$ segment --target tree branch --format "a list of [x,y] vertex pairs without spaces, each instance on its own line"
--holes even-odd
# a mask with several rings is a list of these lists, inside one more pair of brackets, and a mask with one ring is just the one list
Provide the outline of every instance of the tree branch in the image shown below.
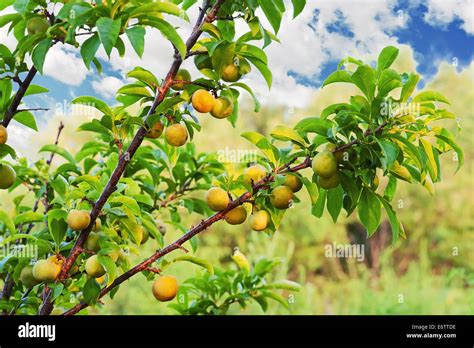
[[[11,294],[14,284],[14,282],[10,274],[7,274],[2,292],[0,294],[0,299],[8,300],[10,298]],[[46,187],[44,195],[45,201],[46,202],[45,207],[45,214],[49,211],[49,206],[47,198],[48,190],[48,184],[46,181]],[[58,131],[55,142],[55,145],[58,145],[59,141],[59,138],[64,127],[64,125],[61,121],[59,126]],[[41,201],[41,197],[36,199],[32,212],[36,212],[39,207],[39,202]],[[34,225],[33,223],[30,223],[24,233],[28,235],[31,231]],[[48,166],[50,166],[54,158],[55,153],[51,153],[50,159],[46,162]],[[17,239],[16,245],[20,244],[21,239]],[[19,229],[21,234],[22,227],[20,225]],[[7,312],[3,310],[3,314],[7,314]]]
[[[149,269],[151,264],[164,256],[177,249],[182,249],[182,245],[193,237],[207,229],[216,222],[225,218],[226,213],[248,201],[259,191],[264,189],[268,189],[268,184],[274,180],[276,175],[291,172],[296,172],[312,166],[311,158],[308,156],[301,163],[292,167],[291,164],[294,160],[287,163],[277,169],[272,173],[267,174],[263,179],[253,185],[252,192],[246,192],[234,200],[230,202],[226,208],[216,213],[192,228],[188,232],[171,244],[153,254],[149,258],[138,264],[117,278],[108,286],[102,289],[99,296],[100,299],[107,294],[113,289],[128,279],[136,274]],[[74,315],[89,305],[85,303],[80,303],[63,313],[63,315]],[[356,141],[352,141],[333,150],[333,152],[339,152],[358,143]],[[374,132],[370,130],[364,133],[364,136],[380,133],[387,124],[386,122],[378,127]]]
[[15,95],[15,96],[6,113],[2,122],[3,127],[8,127],[9,123],[17,112],[17,110],[28,88],[37,72],[36,67],[32,66],[24,80],[21,83],[18,90]]
[[[116,189],[116,186],[123,174],[129,162],[141,144],[147,131],[145,127],[141,126],[138,130],[126,152],[120,158],[118,163],[103,192],[92,209],[90,214],[91,220],[89,226],[80,233],[68,257],[64,263],[57,281],[62,281],[68,277],[68,273],[77,258],[81,254],[80,249],[90,233],[100,212],[108,199]],[[209,7],[209,2],[205,0],[195,25],[191,34],[186,43],[187,52],[189,52],[195,44],[202,33],[201,27],[203,23],[209,23],[215,20],[218,10],[225,0],[218,0],[206,15],[205,14]],[[175,55],[173,63],[164,80],[153,103],[148,112],[147,117],[153,114],[155,110],[163,101],[181,65],[183,60],[180,55]],[[50,314],[53,308],[50,298],[51,293],[49,290],[39,314],[44,315]]]

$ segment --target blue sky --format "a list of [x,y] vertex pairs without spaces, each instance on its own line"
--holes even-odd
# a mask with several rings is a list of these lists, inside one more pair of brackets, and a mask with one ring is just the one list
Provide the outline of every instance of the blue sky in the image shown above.
[[[379,49],[387,44],[407,45],[413,50],[418,70],[426,82],[436,74],[440,63],[444,61],[452,63],[454,58],[458,61],[458,71],[471,63],[474,53],[474,38],[472,16],[466,15],[466,9],[473,11],[470,0],[443,1],[437,0],[404,0],[400,1],[384,0],[373,2],[366,0],[349,1],[345,0],[321,0],[317,2],[309,1],[304,13],[295,22],[288,18],[281,26],[282,43],[270,48],[268,54],[275,81],[272,92],[268,92],[260,77],[251,74],[250,81],[245,81],[256,89],[257,93],[272,100],[281,100],[280,96],[292,91],[291,100],[303,99],[319,88],[322,82],[336,67],[341,58],[349,54],[353,56],[369,54],[374,59]],[[28,107],[51,107],[58,102],[69,101],[77,95],[94,95],[113,103],[112,92],[125,81],[124,76],[127,69],[139,64],[155,72],[154,67],[162,67],[169,63],[171,57],[159,50],[165,43],[156,44],[157,32],[148,34],[144,60],[140,61],[133,51],[129,49],[126,57],[129,62],[125,64],[123,59],[116,57],[110,62],[102,60],[104,70],[102,76],[85,71],[77,54],[69,49],[62,51],[55,62],[50,57],[49,68],[45,66],[46,76],[38,76],[34,82],[50,89],[48,97],[31,96],[27,99]],[[82,75],[75,83],[69,83],[61,77],[70,74]],[[60,66],[56,63],[65,59],[72,59],[69,65]],[[403,25],[397,24],[398,19],[403,20]],[[458,5],[463,2],[463,9]],[[40,119],[46,115],[38,115]]]
[[[391,10],[396,15],[400,10],[409,12],[409,19],[406,26],[393,31],[387,31],[386,34],[396,39],[398,43],[410,45],[415,53],[415,58],[418,64],[417,69],[423,76],[425,81],[430,79],[436,74],[440,61],[452,62],[457,60],[457,67],[458,71],[470,64],[474,56],[474,35],[468,33],[460,27],[463,22],[457,17],[447,24],[429,23],[424,19],[429,10],[425,4],[420,4],[415,7],[408,7],[406,0],[401,2]],[[292,70],[288,71],[289,75],[294,78],[301,84],[314,88],[318,88],[326,77],[337,68],[341,57],[335,57],[324,62],[320,73],[315,76],[310,76],[299,74]],[[335,33],[347,38],[352,39],[355,35],[341,11],[335,10],[336,20],[324,25],[328,32]],[[320,13],[316,8],[312,22],[307,25],[317,33],[316,24],[319,19]],[[474,11],[474,4],[471,10]]]

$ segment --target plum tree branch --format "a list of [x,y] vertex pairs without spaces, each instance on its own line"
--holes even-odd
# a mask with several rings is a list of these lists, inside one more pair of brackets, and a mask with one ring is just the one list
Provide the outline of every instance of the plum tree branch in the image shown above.
[[[268,184],[274,180],[276,175],[291,172],[296,172],[312,166],[311,156],[307,156],[302,162],[294,166],[290,165],[295,161],[293,160],[276,169],[273,173],[269,173],[252,187],[252,192],[246,192],[234,200],[232,200],[226,208],[216,213],[205,220],[203,220],[174,242],[164,248],[159,250],[147,259],[132,268],[114,280],[111,284],[100,291],[99,298],[103,297],[116,287],[136,274],[149,269],[151,264],[164,256],[177,249],[181,249],[183,244],[198,234],[206,230],[215,223],[225,218],[226,213],[250,200],[257,192],[263,189],[268,189]],[[74,315],[89,305],[85,303],[80,303],[63,313],[63,315]],[[348,148],[358,143],[357,141],[351,141],[336,148],[332,152],[338,152]],[[385,121],[374,131],[369,130],[364,133],[364,136],[380,133],[387,124]]]
[[[100,293],[99,298],[103,297],[113,289],[134,275],[148,269],[153,262],[177,249],[182,249],[182,245],[198,234],[206,230],[215,223],[225,218],[226,213],[238,206],[242,205],[246,202],[256,193],[262,189],[266,188],[269,183],[274,180],[275,175],[287,172],[295,172],[311,166],[311,158],[307,156],[303,162],[293,167],[288,167],[285,165],[275,170],[274,174],[270,173],[258,182],[253,185],[253,192],[246,192],[234,200],[230,202],[227,207],[204,220],[189,230],[188,232],[171,244],[153,254],[149,258],[138,264],[117,278],[108,286],[102,289]],[[85,303],[80,303],[64,313],[64,315],[74,315],[89,305]]]
[[[1,293],[0,294],[0,299],[7,300],[10,298],[12,290],[13,290],[14,282],[12,278],[10,273],[8,273],[5,279],[5,282]],[[55,142],[55,146],[59,143],[59,139],[62,131],[64,127],[64,125],[61,121],[59,126],[58,131]],[[41,201],[41,197],[38,197],[36,200],[32,211],[35,212],[38,210],[40,201]],[[30,223],[24,233],[28,235],[31,231],[34,225],[33,223]],[[51,153],[50,159],[46,162],[48,166],[50,166],[54,157],[55,153]],[[44,195],[45,197],[45,201],[47,202],[48,185],[46,181],[46,187]],[[49,209],[49,205],[45,203],[45,215]],[[22,234],[23,225],[20,225],[19,230]],[[21,240],[17,238],[16,245],[20,244]],[[7,312],[3,310],[3,314],[7,314]]]
[[[129,162],[141,144],[147,131],[143,125],[138,130],[128,148],[126,152],[120,157],[119,161],[104,190],[90,212],[90,223],[88,227],[81,231],[69,255],[63,265],[57,281],[62,281],[68,277],[68,273],[77,258],[81,253],[81,248],[91,231],[100,212],[108,199],[116,189],[116,186],[123,174]],[[218,11],[225,0],[217,0],[215,4],[210,8],[209,1],[205,0],[195,25],[186,43],[187,52],[189,52],[195,44],[202,33],[201,27],[205,23],[209,23],[215,20]],[[163,101],[184,59],[178,54],[174,56],[174,60],[164,80],[159,89],[156,97],[148,112],[147,117],[153,114],[156,109]],[[47,315],[51,313],[53,306],[50,299],[51,293],[49,290],[40,311],[39,315]],[[209,8],[209,12],[205,15]]]
[[4,117],[2,121],[2,126],[7,127],[14,116],[17,112],[19,106],[28,88],[36,74],[37,70],[33,65],[28,72],[27,76],[25,78],[19,85],[18,91],[16,93],[9,107],[6,112]]

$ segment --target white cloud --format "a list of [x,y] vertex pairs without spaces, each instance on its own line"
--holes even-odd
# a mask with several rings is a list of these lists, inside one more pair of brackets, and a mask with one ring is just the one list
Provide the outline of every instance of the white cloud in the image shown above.
[[115,77],[111,76],[106,76],[98,80],[94,81],[91,83],[93,88],[97,93],[103,97],[108,98],[114,98],[115,94],[115,93],[124,83],[123,81]]
[[88,71],[85,67],[82,59],[77,56],[75,52],[72,52],[64,46],[54,45],[48,52],[44,65],[44,75],[49,76],[65,84],[73,86],[79,86],[86,78],[88,74]]
[[474,9],[472,0],[456,0],[452,1],[440,0],[428,0],[427,7],[428,5],[428,11],[425,15],[425,22],[432,24],[445,26],[447,25],[456,19],[460,19],[463,22],[461,28],[466,31],[466,33],[473,35],[474,33]]

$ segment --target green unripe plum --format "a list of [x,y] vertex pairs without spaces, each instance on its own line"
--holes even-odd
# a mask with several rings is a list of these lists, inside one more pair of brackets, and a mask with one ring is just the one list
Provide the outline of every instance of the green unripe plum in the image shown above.
[[91,232],[87,238],[84,244],[84,248],[87,250],[93,251],[95,252],[99,251],[100,248],[99,244],[100,234],[101,233]]
[[220,119],[226,118],[233,114],[232,113],[234,108],[234,107],[233,103],[231,99],[227,97],[220,97],[215,100],[214,106],[210,112],[210,114],[214,117]]
[[294,197],[293,192],[289,187],[285,186],[280,186],[273,189],[272,193],[270,197],[270,200],[273,206],[278,209],[288,209]]
[[93,255],[87,259],[85,267],[85,270],[88,275],[95,278],[98,278],[104,275],[106,272],[102,265],[100,263],[98,259],[98,255]]
[[323,177],[328,178],[332,176],[336,173],[338,169],[337,165],[337,160],[334,155],[330,152],[323,151],[317,154],[314,158],[312,164],[312,168],[314,172],[319,176]]
[[166,234],[167,230],[166,226],[161,220],[157,219],[155,222],[156,226],[161,234],[162,235],[164,236]]
[[283,185],[288,186],[293,192],[297,192],[300,191],[303,185],[302,181],[295,175],[286,175],[285,178]]
[[7,189],[11,187],[14,183],[16,179],[16,173],[13,168],[9,165],[5,164],[0,164],[0,189]]
[[33,275],[33,266],[29,265],[26,265],[22,270],[20,274],[20,280],[23,285],[27,288],[31,288],[39,283],[39,282]]
[[33,35],[37,34],[46,33],[46,32],[50,26],[50,24],[45,18],[39,17],[33,17],[28,20],[26,25],[27,29],[29,35]]
[[324,189],[331,189],[337,187],[340,183],[340,176],[338,172],[334,173],[331,177],[327,178],[319,176],[317,178],[317,182],[318,186]]
[[149,234],[148,230],[143,227],[143,237],[140,244],[142,245],[146,243],[148,240],[150,235]]
[[206,202],[210,209],[214,211],[218,211],[222,210],[227,207],[230,201],[229,195],[226,191],[219,187],[213,187],[207,191],[205,198]]

